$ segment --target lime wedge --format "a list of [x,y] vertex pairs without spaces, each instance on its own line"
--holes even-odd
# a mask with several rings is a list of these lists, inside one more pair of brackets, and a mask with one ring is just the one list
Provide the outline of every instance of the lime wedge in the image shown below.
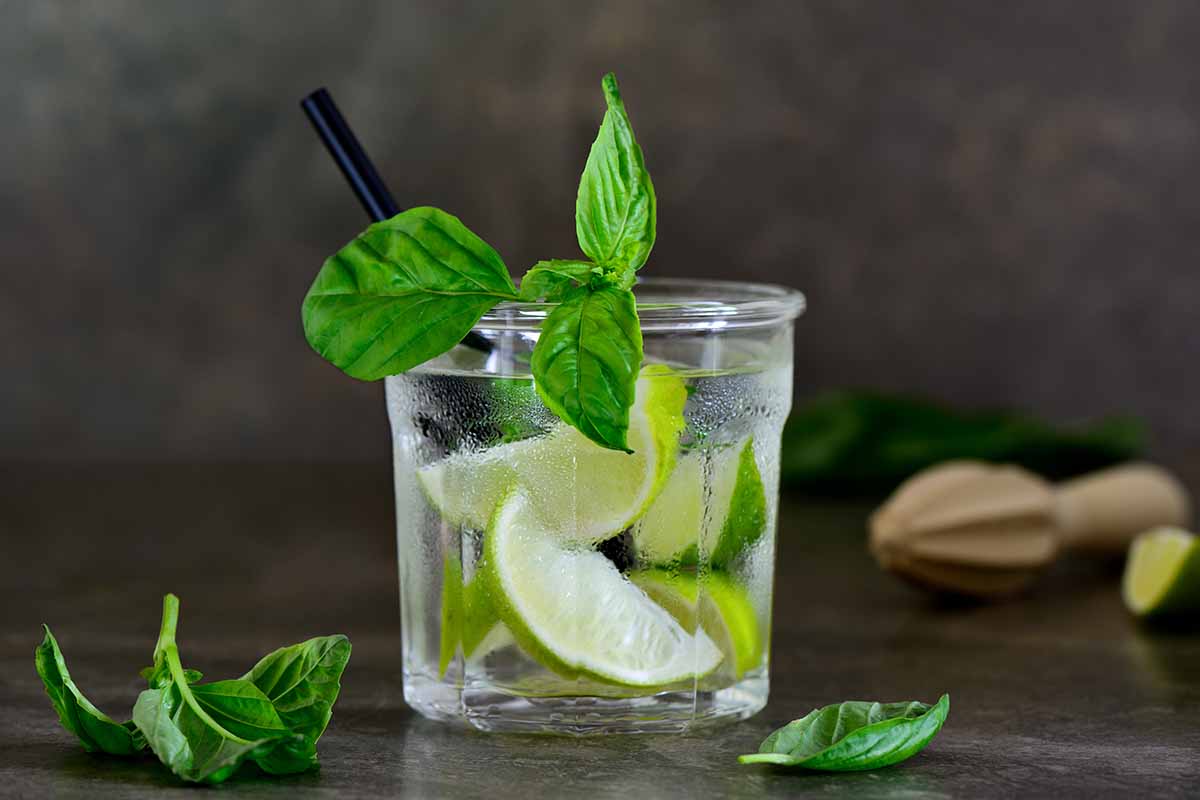
[[477,654],[485,654],[495,649],[505,641],[511,642],[511,635],[497,637],[490,634],[499,632],[504,626],[499,625],[499,619],[483,581],[472,579],[463,588],[463,602],[462,645],[464,655],[469,658]]
[[[634,529],[634,540],[640,556],[650,564],[696,565],[698,544],[702,541],[708,562],[715,567],[725,566],[758,540],[766,529],[766,494],[755,458],[753,440],[748,438],[736,446],[709,450],[693,449],[681,456],[658,496]],[[704,508],[710,509],[710,516],[705,519]]]
[[673,617],[624,577],[607,558],[593,550],[564,544],[561,537],[541,519],[537,507],[524,491],[517,489],[501,502],[486,535],[484,565],[476,580],[485,580],[500,617],[525,652],[548,668],[567,678],[584,677],[607,683],[639,688],[667,686],[711,672],[723,660],[720,650],[704,632],[690,633]]
[[648,569],[630,574],[630,580],[675,618],[685,630],[694,631],[698,623],[722,651],[726,665],[732,665],[735,680],[740,679],[745,672],[760,665],[763,658],[765,644],[753,603],[744,589],[726,576],[719,573],[707,573],[700,582],[695,574],[661,569]]
[[448,556],[444,559],[441,604],[439,663],[439,677],[444,677],[460,646],[466,658],[479,657],[512,643],[512,635],[499,624],[499,619],[482,582],[474,579],[464,584],[462,567],[458,559]]
[[461,638],[463,626],[463,578],[461,565],[459,560],[448,555],[444,560],[441,602],[439,665],[438,671],[439,677],[444,677],[451,662],[456,654]]
[[496,446],[481,452],[457,453],[418,471],[418,480],[428,500],[446,522],[483,531],[500,501],[514,485],[521,487],[550,527],[560,535],[575,542],[598,543],[627,528],[645,512],[674,468],[687,394],[684,381],[666,367],[653,364],[642,369],[630,418],[629,446],[635,451],[632,455],[599,447],[571,427],[561,423],[543,436]]
[[1130,611],[1141,617],[1155,617],[1200,611],[1200,540],[1192,534],[1178,528],[1158,528],[1140,535],[1132,543],[1123,578],[1123,598]]

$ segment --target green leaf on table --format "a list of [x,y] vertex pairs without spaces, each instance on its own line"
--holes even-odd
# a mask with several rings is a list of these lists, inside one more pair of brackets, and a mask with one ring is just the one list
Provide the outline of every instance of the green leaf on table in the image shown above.
[[145,748],[145,743],[141,735],[131,722],[119,723],[111,719],[92,704],[72,681],[60,649],[48,626],[44,626],[44,641],[35,649],[35,666],[53,706],[64,728],[77,736],[85,749],[90,752],[100,752],[124,756],[136,754]]
[[592,146],[579,184],[576,208],[576,228],[580,247],[591,260],[605,267],[638,269],[645,263],[655,241],[656,223],[656,200],[650,177],[646,169],[642,152],[635,139],[614,75],[609,72],[601,82],[608,106],[598,135]]
[[588,284],[595,275],[602,272],[602,268],[590,262],[570,260],[548,260],[538,262],[526,272],[521,281],[519,294],[522,300],[529,301],[545,300],[549,302],[557,302],[571,289],[577,286]]
[[350,657],[351,644],[345,635],[332,635],[313,638],[299,644],[278,649],[263,657],[242,679],[252,682],[270,700],[286,727],[314,746],[330,722],[333,706],[340,692],[340,679]]
[[181,662],[175,639],[179,608],[179,599],[169,593],[164,599],[163,620],[155,650],[153,671],[149,680],[154,688],[143,691],[134,706],[133,721],[156,756],[181,779],[194,782],[219,783],[232,775],[245,760],[254,760],[270,772],[280,773],[305,771],[314,765],[315,752],[306,747],[305,738],[290,731],[265,693],[250,681],[242,679],[205,685],[190,685]]
[[856,771],[873,769],[901,762],[923,749],[939,732],[949,712],[949,695],[943,695],[934,706],[915,701],[885,704],[861,701],[849,701],[814,710],[807,715],[775,731],[763,741],[758,753],[740,756],[739,761],[744,764],[761,763],[828,771]]
[[294,732],[285,724],[272,701],[257,685],[247,679],[231,679],[212,683],[190,685],[190,692],[204,711],[224,729],[244,739],[262,739],[280,737]]
[[[285,745],[301,746],[303,740],[286,733],[259,739],[243,739],[215,722],[194,698],[187,698],[178,683],[163,689],[149,689],[142,692],[134,706],[134,720],[159,760],[180,778],[192,782],[219,783],[227,779],[247,760],[264,761],[277,750],[285,751]],[[294,761],[289,772],[305,771],[313,765],[311,759],[304,758]]]
[[371,381],[405,371],[449,350],[460,341],[487,310],[502,300],[518,300],[510,274],[497,252],[450,214],[434,208],[419,206],[373,225],[326,261],[303,302],[302,319],[306,337],[315,351],[353,377]]
[[[165,681],[169,679],[169,674],[160,674],[158,670],[152,666],[142,668],[139,673],[150,684],[150,688],[162,688],[155,685],[154,681]],[[192,684],[198,683],[203,677],[203,673],[197,670],[191,669],[184,669],[184,675],[187,683]]]
[[630,452],[627,445],[630,408],[634,400],[636,379],[643,355],[641,334],[633,292],[609,286],[598,288],[579,287],[569,292],[545,319],[531,359],[531,369],[539,396],[554,413],[596,443],[606,448]]

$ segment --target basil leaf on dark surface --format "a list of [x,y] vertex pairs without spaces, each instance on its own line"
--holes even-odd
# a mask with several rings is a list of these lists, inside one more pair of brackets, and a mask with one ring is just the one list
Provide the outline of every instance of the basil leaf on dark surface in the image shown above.
[[413,208],[372,226],[326,261],[305,298],[301,313],[307,341],[319,354],[355,378],[373,380],[406,371],[452,348],[467,334],[483,314],[501,300],[518,300],[515,286],[499,254],[452,215],[432,207]]
[[763,741],[758,753],[740,756],[739,761],[744,764],[761,763],[828,771],[861,771],[892,765],[910,757],[925,747],[940,730],[949,712],[949,695],[943,695],[933,707],[916,701],[888,704],[860,701],[849,701],[814,710],[807,715],[775,731]]
[[48,626],[43,626],[45,631],[44,641],[35,649],[35,666],[53,706],[64,728],[77,736],[85,749],[90,752],[100,752],[124,756],[136,754],[144,749],[145,743],[141,735],[131,722],[118,723],[99,710],[85,697],[72,680],[60,649]]
[[[139,674],[150,683],[150,688],[160,688],[151,682],[158,679],[158,672],[155,667],[151,666],[142,669]],[[187,683],[191,684],[198,683],[203,677],[203,673],[197,670],[184,668],[184,675]],[[162,680],[166,679],[164,675]]]
[[596,290],[580,287],[570,291],[542,323],[542,330],[532,355],[531,366],[536,388],[544,403],[558,416],[602,447],[629,452],[627,441],[630,408],[634,400],[636,379],[643,355],[641,335],[633,292],[607,286]]
[[190,692],[203,710],[224,729],[243,739],[262,739],[279,737],[293,732],[283,721],[270,698],[251,681],[243,679],[232,679],[212,683],[191,685]]
[[534,301],[541,299],[551,302],[559,301],[568,291],[576,286],[587,284],[602,268],[590,262],[567,260],[538,261],[521,279],[520,295],[523,300]]
[[601,81],[608,107],[598,135],[592,146],[579,184],[576,208],[576,228],[580,247],[591,260],[605,267],[629,267],[635,270],[645,264],[654,243],[656,231],[656,200],[650,177],[646,169],[642,152],[636,141],[614,76],[610,72]]
[[247,759],[267,761],[278,750],[282,755],[269,760],[273,772],[298,772],[310,768],[315,761],[304,756],[304,737],[293,734],[283,724],[269,699],[249,681],[225,681],[214,684],[191,686],[181,662],[175,639],[179,608],[178,598],[169,594],[164,599],[163,620],[154,654],[154,666],[150,681],[154,688],[143,691],[134,706],[133,720],[156,756],[181,779],[194,782],[218,783],[229,777]]
[[[248,759],[264,759],[284,740],[280,737],[257,740],[245,740],[224,729],[200,709],[196,701],[187,699],[177,684],[163,689],[143,690],[134,707],[134,721],[161,762],[183,780],[194,782],[219,783],[227,779]],[[304,771],[312,766],[311,759],[293,764],[292,772]]]
[[252,682],[270,700],[283,723],[290,731],[303,737],[306,742],[315,745],[330,721],[333,706],[340,692],[340,679],[351,654],[351,643],[343,634],[313,638],[298,644],[276,650],[262,658],[242,679]]

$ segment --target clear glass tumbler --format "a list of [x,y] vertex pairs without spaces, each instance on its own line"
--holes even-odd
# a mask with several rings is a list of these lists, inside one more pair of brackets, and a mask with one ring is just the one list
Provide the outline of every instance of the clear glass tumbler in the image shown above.
[[461,346],[403,375],[387,378],[385,391],[393,436],[405,698],[422,715],[490,731],[571,733],[680,731],[751,716],[766,704],[781,431],[792,401],[792,330],[805,298],[791,289],[745,283],[649,279],[635,287],[645,352],[629,429],[630,454],[600,448],[557,419],[538,398],[528,367],[546,304],[500,304],[474,327],[490,344],[489,352]]

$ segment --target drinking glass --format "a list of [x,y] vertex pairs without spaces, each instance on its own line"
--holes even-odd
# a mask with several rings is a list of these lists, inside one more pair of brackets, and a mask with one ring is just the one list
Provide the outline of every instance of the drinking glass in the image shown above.
[[489,731],[592,733],[681,731],[751,716],[766,704],[769,686],[769,649],[781,434],[792,401],[792,324],[804,308],[804,297],[791,289],[761,284],[650,278],[635,287],[645,355],[628,433],[632,455],[595,446],[556,417],[541,400],[530,376],[529,359],[550,304],[503,303],[491,310],[474,328],[490,349],[459,346],[416,369],[385,379],[393,442],[405,700],[424,716]]

